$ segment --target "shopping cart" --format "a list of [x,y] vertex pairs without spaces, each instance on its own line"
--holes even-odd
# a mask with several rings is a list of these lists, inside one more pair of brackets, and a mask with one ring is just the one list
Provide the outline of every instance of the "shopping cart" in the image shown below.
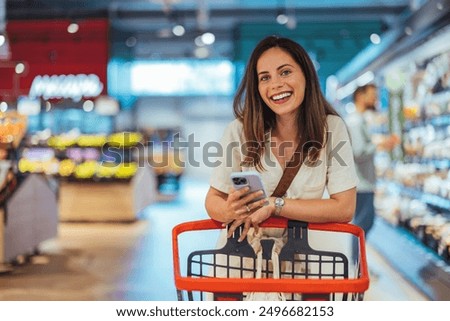
[[[227,241],[224,247],[217,249],[192,251],[187,257],[187,264],[184,277],[181,273],[179,249],[179,238],[182,233],[224,229],[222,223],[212,220],[202,220],[183,223],[174,227],[172,235],[175,284],[179,301],[183,300],[186,295],[188,300],[245,300],[250,293],[282,293],[284,300],[361,300],[369,285],[369,280],[366,260],[364,234],[363,230],[356,225],[336,223],[318,224],[288,220],[281,218],[270,218],[259,226],[269,229],[275,228],[287,231],[287,240],[279,253],[277,262],[272,262],[271,250],[273,246],[273,239],[261,240],[262,261],[258,259],[258,255],[247,239],[237,242],[242,226]],[[345,234],[358,239],[359,247],[359,256],[352,265],[345,254],[333,251],[312,249],[307,238],[312,231]],[[278,265],[278,278],[274,278],[274,264]]]

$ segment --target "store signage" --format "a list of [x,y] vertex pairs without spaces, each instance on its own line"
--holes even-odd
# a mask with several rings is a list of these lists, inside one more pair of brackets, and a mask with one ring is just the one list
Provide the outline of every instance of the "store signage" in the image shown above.
[[70,74],[68,75],[42,75],[44,76],[39,75],[35,77],[32,83],[29,94],[30,97],[43,97],[45,100],[54,98],[58,99],[63,98],[70,98],[77,102],[83,97],[95,97],[101,94],[103,89],[103,85],[98,76],[94,74],[78,74],[76,75]]

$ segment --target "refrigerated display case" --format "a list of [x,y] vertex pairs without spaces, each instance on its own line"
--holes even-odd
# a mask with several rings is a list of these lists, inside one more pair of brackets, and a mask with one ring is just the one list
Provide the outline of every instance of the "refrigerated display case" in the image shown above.
[[[450,29],[447,27],[406,55],[396,61],[381,74],[382,84],[388,91],[391,98],[389,127],[392,131],[394,126],[401,129],[402,142],[401,151],[380,174],[377,192],[378,213],[385,219],[379,222],[374,234],[374,242],[390,239],[397,247],[376,246],[406,277],[429,297],[436,300],[450,300],[450,137]],[[395,112],[395,105],[399,105],[399,114]]]

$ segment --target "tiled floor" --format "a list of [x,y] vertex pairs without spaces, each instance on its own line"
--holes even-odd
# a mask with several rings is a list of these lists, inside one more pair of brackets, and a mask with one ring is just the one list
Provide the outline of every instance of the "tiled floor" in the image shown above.
[[[207,188],[207,184],[189,180],[183,182],[179,197],[175,201],[154,204],[145,211],[139,221],[127,224],[105,223],[60,223],[58,238],[45,242],[41,247],[42,255],[31,258],[31,262],[15,267],[11,273],[0,274],[0,300],[142,300],[171,301],[177,299],[173,279],[171,236],[172,227],[181,222],[206,218],[203,201]],[[428,300],[392,269],[368,243],[368,261],[372,276],[370,287],[365,295],[365,300]],[[213,232],[199,237],[194,237],[182,242],[214,246],[218,235]]]

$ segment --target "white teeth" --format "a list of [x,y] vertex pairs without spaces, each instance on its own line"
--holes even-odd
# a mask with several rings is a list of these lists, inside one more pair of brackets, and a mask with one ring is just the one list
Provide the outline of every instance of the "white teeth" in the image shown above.
[[284,92],[286,93],[277,94],[279,95],[275,95],[271,98],[274,100],[278,100],[291,96],[292,93]]

